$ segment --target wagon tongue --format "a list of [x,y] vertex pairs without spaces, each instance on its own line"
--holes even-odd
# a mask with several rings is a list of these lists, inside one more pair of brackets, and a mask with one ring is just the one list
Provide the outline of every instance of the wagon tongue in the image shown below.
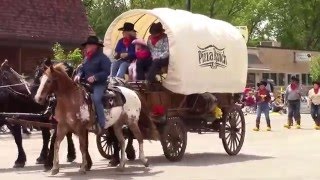
[[0,113],[0,118],[14,118],[28,120],[32,121],[47,120],[49,118],[49,114],[41,114],[25,113],[9,113],[4,112]]

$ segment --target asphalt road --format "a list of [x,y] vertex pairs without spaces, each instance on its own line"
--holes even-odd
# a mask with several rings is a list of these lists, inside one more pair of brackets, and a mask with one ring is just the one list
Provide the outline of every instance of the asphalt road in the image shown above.
[[[108,161],[101,157],[96,147],[95,140],[95,136],[91,133],[90,140],[90,151],[93,161],[93,165],[92,170],[85,175],[79,175],[78,171],[81,160],[79,149],[77,146],[77,156],[76,163],[66,163],[66,139],[62,144],[60,152],[60,160],[61,166],[60,173],[54,177],[50,176],[50,172],[43,172],[43,168],[39,165],[35,165],[35,160],[39,153],[42,141],[40,133],[35,132],[29,137],[25,137],[23,142],[27,155],[28,161],[26,167],[18,170],[11,168],[16,157],[16,148],[13,139],[10,135],[0,135],[0,179],[17,179],[21,180],[36,179],[66,179],[71,180],[92,179],[124,179],[128,180],[135,179],[180,179],[187,180],[200,179],[198,180],[212,179],[227,180],[232,179],[236,180],[241,179],[246,180],[251,179],[253,180],[264,179],[268,180],[273,179],[303,180],[308,179],[320,180],[320,173],[318,165],[320,157],[320,131],[313,130],[313,122],[310,116],[306,114],[302,116],[302,129],[299,130],[295,129],[287,130],[282,127],[286,120],[286,115],[271,115],[272,125],[272,131],[268,132],[264,130],[266,125],[264,119],[261,120],[262,131],[258,132],[251,131],[255,124],[253,115],[246,116],[247,126],[247,131],[244,145],[239,155],[231,157],[227,155],[217,134],[188,134],[188,143],[186,153],[181,162],[173,163],[166,160],[163,154],[160,142],[154,142],[145,141],[145,154],[149,158],[150,168],[144,168],[138,160],[134,161],[128,163],[124,172],[120,172],[113,168],[107,167]],[[76,139],[75,144],[78,144]]]

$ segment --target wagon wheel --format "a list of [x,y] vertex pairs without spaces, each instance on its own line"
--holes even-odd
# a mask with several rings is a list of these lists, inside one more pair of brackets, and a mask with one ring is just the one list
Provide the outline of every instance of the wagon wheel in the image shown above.
[[237,155],[241,149],[244,142],[245,134],[245,120],[244,115],[242,111],[239,107],[235,106],[233,106],[228,110],[222,123],[220,135],[221,135],[223,145],[226,152],[230,155]]
[[107,159],[111,159],[112,158],[114,153],[113,142],[111,138],[109,137],[109,133],[105,133],[96,136],[96,141],[99,153],[103,156],[101,157],[103,157]]
[[179,117],[171,117],[173,118],[168,118],[167,122],[163,129],[161,136],[161,142],[164,154],[166,158],[170,161],[180,161],[184,155],[187,143],[187,131],[184,125],[184,124]]

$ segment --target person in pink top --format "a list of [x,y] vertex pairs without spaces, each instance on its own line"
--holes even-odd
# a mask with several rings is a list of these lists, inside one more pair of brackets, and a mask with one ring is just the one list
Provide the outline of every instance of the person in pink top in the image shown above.
[[150,50],[149,49],[143,39],[137,39],[132,42],[134,45],[135,43],[135,50],[136,60],[130,64],[129,69],[129,80],[134,81],[141,80],[145,80],[145,74],[152,63],[151,54]]

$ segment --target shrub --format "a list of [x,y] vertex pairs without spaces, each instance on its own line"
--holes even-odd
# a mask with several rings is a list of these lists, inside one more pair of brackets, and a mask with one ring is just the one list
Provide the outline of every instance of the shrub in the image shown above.
[[80,49],[78,48],[77,48],[72,51],[70,51],[66,53],[62,46],[58,43],[55,43],[52,48],[54,55],[54,59],[57,61],[63,62],[67,62],[75,66],[79,65],[82,61],[83,57]]

